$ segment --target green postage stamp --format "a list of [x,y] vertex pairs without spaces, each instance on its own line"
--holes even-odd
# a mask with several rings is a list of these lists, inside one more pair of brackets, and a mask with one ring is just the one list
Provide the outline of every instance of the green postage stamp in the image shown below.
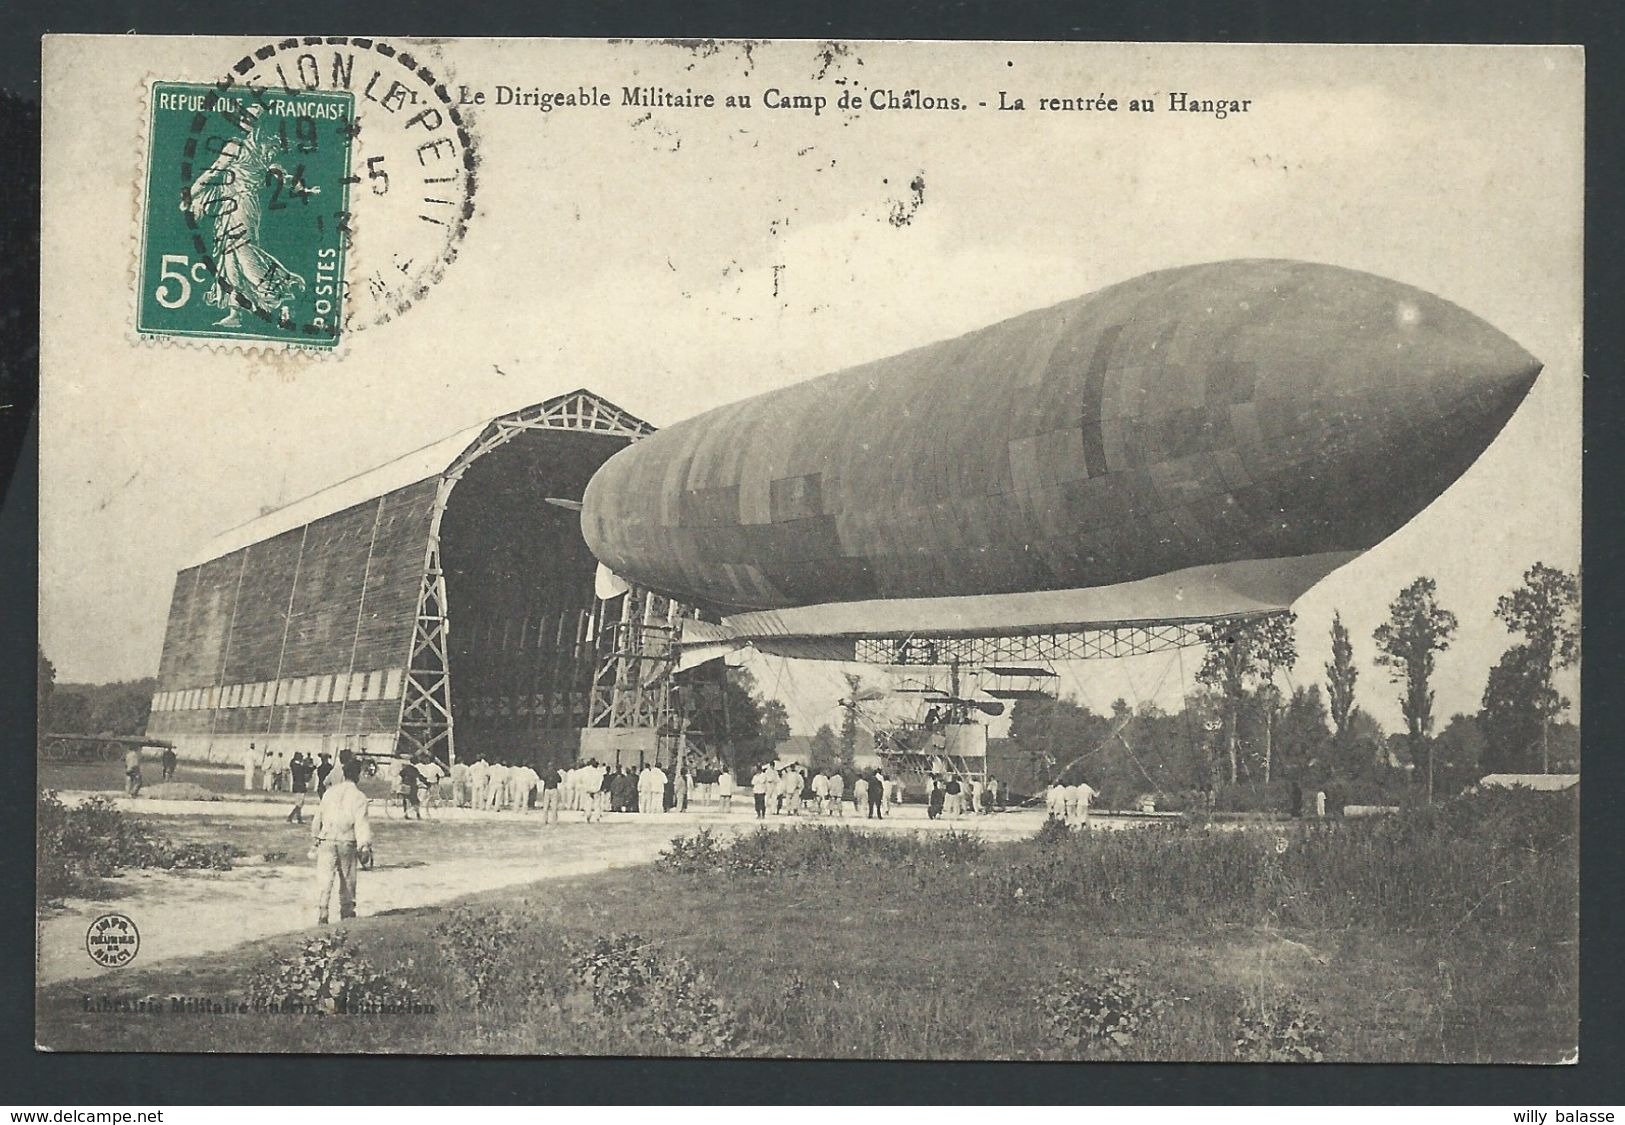
[[154,82],[151,87],[136,322],[141,335],[273,342],[328,349],[338,344],[345,314],[345,260],[352,232],[348,198],[355,127],[354,95],[348,91],[268,90],[208,83]]

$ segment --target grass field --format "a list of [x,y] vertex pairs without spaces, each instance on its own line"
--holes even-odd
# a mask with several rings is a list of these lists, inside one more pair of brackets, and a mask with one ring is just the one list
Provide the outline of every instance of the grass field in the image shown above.
[[[646,866],[477,894],[458,904],[364,918],[347,929],[348,948],[435,1011],[392,1015],[160,1014],[86,1010],[107,998],[244,997],[255,969],[297,966],[308,931],[80,984],[48,985],[38,996],[38,1041],[56,1049],[620,1054],[717,1053],[802,1057],[1231,1059],[1244,1026],[1306,1056],[1341,1061],[1555,1061],[1571,1054],[1577,1037],[1572,838],[1501,817],[1476,830],[1442,816],[1405,825],[1210,832],[1195,828],[1080,834],[1005,844],[802,830],[745,838],[731,850],[690,838],[676,867]],[[641,934],[594,961],[581,952],[610,934]]]

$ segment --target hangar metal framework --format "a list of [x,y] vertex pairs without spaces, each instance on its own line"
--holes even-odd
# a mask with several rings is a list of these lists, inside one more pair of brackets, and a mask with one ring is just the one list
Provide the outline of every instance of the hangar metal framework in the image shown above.
[[409,665],[405,681],[399,730],[407,752],[426,751],[436,757],[443,742],[447,760],[455,762],[455,739],[451,695],[452,687],[447,640],[449,632],[447,590],[440,555],[440,526],[451,492],[475,461],[524,433],[534,431],[586,432],[635,439],[653,432],[653,427],[585,390],[578,391],[493,420],[479,440],[469,447],[440,479],[431,521]]

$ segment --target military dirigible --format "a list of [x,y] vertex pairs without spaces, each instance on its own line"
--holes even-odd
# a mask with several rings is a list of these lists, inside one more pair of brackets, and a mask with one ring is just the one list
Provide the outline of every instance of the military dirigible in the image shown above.
[[1542,364],[1501,331],[1440,296],[1370,273],[1294,260],[1234,260],[1162,270],[949,339],[714,409],[637,440],[608,459],[588,481],[580,518],[585,541],[603,566],[630,582],[707,611],[720,623],[710,634],[789,655],[839,655],[852,638],[1009,635],[1121,624],[1203,620],[1277,610],[1417,516],[1475,462],[1525,398]]

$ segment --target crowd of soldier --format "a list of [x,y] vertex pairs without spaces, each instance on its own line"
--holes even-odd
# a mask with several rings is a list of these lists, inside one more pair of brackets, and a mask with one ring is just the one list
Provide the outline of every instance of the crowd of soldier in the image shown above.
[[732,772],[724,768],[684,768],[671,773],[652,763],[639,769],[628,766],[610,767],[591,758],[574,766],[536,769],[527,764],[512,765],[490,761],[482,754],[470,762],[458,762],[431,781],[421,776],[421,762],[394,766],[393,791],[408,816],[413,814],[413,792],[424,794],[423,805],[443,804],[479,811],[540,811],[544,823],[558,821],[562,813],[580,813],[587,822],[601,820],[609,813],[659,813],[700,808],[729,812],[735,787]]
[[[562,814],[581,814],[586,822],[602,820],[609,813],[655,814],[694,809],[730,813],[737,786],[732,770],[713,764],[668,771],[656,764],[611,767],[591,758],[572,766],[536,769],[529,765],[492,762],[484,755],[448,767],[425,752],[414,757],[387,760],[381,769],[390,791],[389,806],[399,805],[404,816],[420,818],[440,805],[485,812],[540,810],[543,823],[556,823]],[[749,781],[757,816],[809,814],[844,818],[849,800],[855,813],[880,819],[906,799],[906,781],[876,768],[857,772],[849,788],[843,770],[763,762]],[[294,792],[296,804],[288,819],[300,820],[306,790],[320,794],[333,764],[324,752],[319,760],[296,753],[292,759],[250,747],[243,757],[244,788]],[[932,819],[991,813],[1000,801],[998,781],[932,774],[925,793],[928,816]],[[1048,798],[1051,812],[1069,820],[1076,816],[1078,798],[1066,787],[1055,787]],[[1082,800],[1082,817],[1087,820],[1088,797]]]
[[1067,785],[1056,780],[1045,791],[1046,808],[1050,819],[1070,824],[1088,824],[1091,804],[1099,795],[1098,791],[1082,781]]

